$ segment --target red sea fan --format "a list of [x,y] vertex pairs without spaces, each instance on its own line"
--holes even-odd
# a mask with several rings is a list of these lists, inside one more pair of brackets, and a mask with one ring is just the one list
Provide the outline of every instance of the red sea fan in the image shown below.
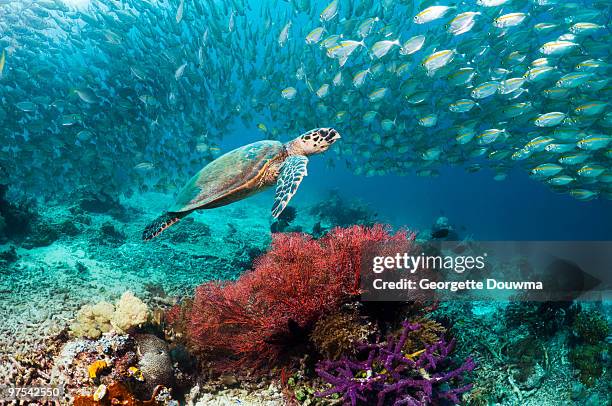
[[232,283],[209,282],[197,288],[191,310],[187,312],[187,336],[191,346],[199,355],[214,362],[215,367],[222,370],[238,367],[257,367],[278,365],[288,353],[288,348],[296,346],[291,341],[306,333],[322,315],[329,313],[359,294],[359,277],[362,246],[367,242],[403,242],[410,244],[413,238],[401,231],[392,236],[389,229],[381,225],[371,227],[355,226],[348,228],[336,228],[318,241],[305,234],[275,234],[269,251],[255,262],[254,269]]

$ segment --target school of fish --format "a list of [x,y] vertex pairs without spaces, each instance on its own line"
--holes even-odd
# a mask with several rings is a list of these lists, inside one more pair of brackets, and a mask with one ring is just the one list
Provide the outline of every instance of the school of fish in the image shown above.
[[434,177],[445,164],[472,171],[489,170],[501,182],[516,165],[525,169],[532,178],[579,200],[612,199],[612,123],[610,69],[612,4],[607,0],[579,1],[547,0],[483,0],[447,2],[397,0],[365,1],[333,0],[216,0],[0,0],[0,180],[26,190],[50,194],[81,187],[102,189],[109,193],[155,190],[174,191],[188,173],[221,153],[219,142],[239,127],[261,131],[260,139],[290,139],[310,128],[332,126],[344,135],[329,163],[342,162],[358,175],[415,174]]

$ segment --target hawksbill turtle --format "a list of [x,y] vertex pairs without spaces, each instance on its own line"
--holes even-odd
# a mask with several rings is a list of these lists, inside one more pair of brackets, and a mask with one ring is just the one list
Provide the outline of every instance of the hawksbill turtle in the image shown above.
[[266,140],[246,145],[233,150],[210,162],[188,181],[178,194],[175,204],[146,227],[142,236],[143,240],[150,240],[195,210],[217,208],[244,199],[271,186],[276,185],[275,199],[272,208],[272,216],[277,219],[296,192],[302,180],[307,174],[308,155],[325,152],[340,136],[338,132],[331,128],[319,128],[311,130],[284,144],[278,141]]

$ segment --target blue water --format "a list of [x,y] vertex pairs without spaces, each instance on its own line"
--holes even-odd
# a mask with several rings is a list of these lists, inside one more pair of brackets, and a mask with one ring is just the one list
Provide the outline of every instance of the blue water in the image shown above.
[[[455,227],[465,228],[464,234],[478,240],[525,240],[612,240],[612,202],[605,200],[579,201],[566,194],[555,194],[545,185],[530,178],[526,172],[519,168],[512,169],[504,181],[494,181],[492,171],[485,169],[476,173],[469,173],[460,167],[442,167],[439,177],[420,177],[413,174],[404,176],[392,175],[369,177],[355,175],[340,163],[331,168],[327,165],[328,156],[312,156],[309,165],[309,174],[292,201],[298,210],[312,201],[314,195],[324,200],[328,190],[338,189],[347,200],[359,199],[386,220],[397,227],[403,226],[417,231],[429,228],[438,216],[445,215]],[[262,139],[258,130],[240,127],[221,144],[224,150]]]

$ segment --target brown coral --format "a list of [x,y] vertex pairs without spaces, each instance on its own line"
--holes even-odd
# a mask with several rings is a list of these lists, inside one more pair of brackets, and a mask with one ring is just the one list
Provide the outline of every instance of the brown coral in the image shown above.
[[404,346],[404,352],[411,354],[419,351],[429,346],[434,344],[440,340],[440,337],[446,333],[446,328],[436,321],[422,317],[411,319],[410,323],[417,324],[421,327],[414,331],[410,331],[407,336],[407,339]]
[[319,353],[329,359],[337,359],[344,355],[354,353],[356,343],[365,341],[376,332],[372,324],[359,315],[356,310],[350,310],[340,310],[320,319],[316,324],[309,338]]
[[138,367],[144,378],[144,382],[137,394],[144,398],[150,395],[153,390],[159,385],[171,388],[174,384],[174,372],[168,346],[165,341],[151,334],[137,334],[135,337],[138,355],[140,356]]

